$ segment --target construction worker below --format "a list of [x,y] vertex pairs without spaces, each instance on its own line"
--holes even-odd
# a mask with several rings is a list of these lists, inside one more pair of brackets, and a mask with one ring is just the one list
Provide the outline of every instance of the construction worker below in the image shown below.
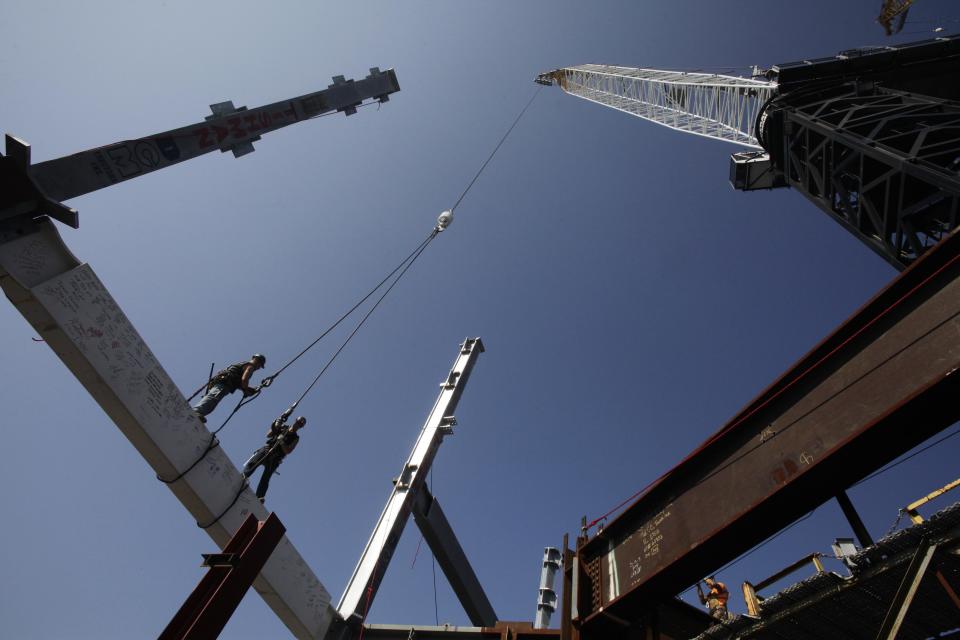
[[730,617],[727,607],[727,602],[729,598],[729,593],[724,583],[717,581],[714,575],[703,580],[709,590],[705,595],[699,581],[696,586],[699,598],[702,604],[705,604],[711,616],[719,622],[727,621]]
[[242,390],[244,398],[256,393],[256,388],[250,386],[250,380],[253,373],[265,366],[266,360],[264,355],[254,354],[249,361],[233,364],[223,369],[213,376],[207,386],[205,394],[193,408],[195,413],[201,421],[206,422],[205,416],[213,412],[220,401],[227,395],[231,394],[238,389]]
[[289,417],[289,409],[272,423],[267,434],[267,440],[265,445],[256,450],[244,465],[242,472],[245,478],[249,478],[258,466],[263,466],[262,474],[256,490],[257,497],[263,502],[269,485],[270,479],[286,456],[293,451],[299,441],[299,436],[297,432],[305,426],[306,420],[304,416],[297,417],[292,425],[287,425],[286,421]]

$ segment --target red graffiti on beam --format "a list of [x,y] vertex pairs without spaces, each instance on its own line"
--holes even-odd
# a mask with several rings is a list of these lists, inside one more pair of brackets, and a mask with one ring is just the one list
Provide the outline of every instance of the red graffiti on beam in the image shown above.
[[215,145],[210,136],[210,132],[209,128],[205,127],[203,128],[194,130],[193,133],[198,139],[198,146],[202,149]]
[[240,117],[232,117],[227,120],[227,124],[229,125],[229,131],[232,138],[245,138],[247,134],[246,130],[242,127],[243,119]]

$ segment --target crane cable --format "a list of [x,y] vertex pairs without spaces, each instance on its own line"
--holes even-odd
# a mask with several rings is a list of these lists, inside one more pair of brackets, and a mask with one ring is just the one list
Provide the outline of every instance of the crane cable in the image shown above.
[[[215,437],[241,408],[258,397],[264,388],[268,388],[279,375],[317,344],[348,317],[396,274],[399,273],[323,367],[314,379],[287,410],[291,413],[313,388],[384,299],[429,245],[452,221],[452,213],[461,203],[532,104],[543,87],[539,86],[521,110],[450,209],[442,213],[437,224],[424,241],[368,293],[320,335],[274,373],[264,378],[252,395],[242,398],[220,426],[211,433],[211,439],[206,448],[196,460],[185,470],[172,479],[166,479],[157,474],[157,479],[166,484],[171,484],[181,479],[207,456],[211,450],[219,446],[219,440]],[[232,508],[248,485],[247,478],[245,477],[233,500],[223,511],[207,524],[197,523],[198,527],[206,529],[215,524]]]
[[264,378],[263,382],[269,387],[273,380],[305,354],[338,326],[358,308],[378,291],[388,280],[409,262],[416,259],[437,233],[435,228],[428,237],[375,286],[363,297],[315,339],[273,374]]
[[[157,474],[157,479],[166,484],[171,484],[181,479],[201,462],[211,450],[218,446],[219,442],[216,436],[230,421],[233,416],[244,406],[258,397],[263,388],[269,387],[273,380],[338,326],[360,306],[373,295],[393,276],[404,267],[408,268],[429,242],[436,234],[433,231],[427,239],[423,241],[386,276],[372,289],[306,347],[293,357],[276,372],[266,378],[252,395],[242,398],[223,422],[211,434],[211,439],[206,448],[194,462],[173,478],[165,478]],[[194,396],[207,386],[208,382],[197,391]],[[391,286],[395,286],[396,280]]]
[[363,317],[337,350],[330,358],[314,379],[307,387],[295,402],[291,405],[291,409],[296,407],[313,388],[339,355],[385,298],[397,284],[403,276],[420,256],[435,237],[440,233],[441,229],[436,227],[420,247],[416,253]]
[[[353,330],[295,402],[284,412],[289,415],[313,388],[347,345],[353,338],[380,304],[400,280],[435,237],[443,230],[438,226],[433,229],[427,238],[419,245],[418,249],[401,264],[402,269],[390,285],[361,319]],[[217,523],[236,503],[249,485],[247,476],[244,476],[240,486],[230,504],[221,511],[217,516],[207,523],[203,524],[197,521],[197,526],[203,529],[207,529]],[[227,421],[245,404],[255,398],[260,392],[259,388],[256,393],[250,397],[242,399],[232,413],[228,416]],[[216,440],[216,431],[212,436],[211,443],[201,457],[190,468],[196,465],[213,448],[219,444]],[[306,350],[293,359],[299,358]],[[293,362],[291,360],[284,368]],[[276,446],[280,444],[279,437]],[[217,431],[224,427],[226,422]],[[396,273],[396,268],[391,274]]]
[[[324,338],[376,292],[398,271],[403,270],[394,282],[375,304],[320,372],[317,377],[292,406],[296,406],[317,382],[373,311],[430,243],[449,223],[449,218],[445,223],[440,221],[424,241],[368,293],[320,335],[273,374],[264,378],[253,396],[242,399],[235,409],[214,433],[219,432],[236,412],[250,400],[255,399],[262,389],[270,386],[274,380],[278,376]],[[461,203],[527,111],[543,87],[539,85],[532,95],[475,174],[449,211],[451,215]]]
[[[415,260],[424,249],[443,228],[438,225],[425,240],[392,271],[342,316],[302,350],[274,373],[264,378],[257,389],[269,387],[273,380],[306,353],[348,317],[378,290],[398,271],[409,261]],[[453,213],[460,204],[529,108],[543,87],[539,86],[522,109],[468,184],[449,211]],[[206,385],[199,388],[191,398],[197,395]]]
[[505,141],[533,102],[544,86],[539,85],[529,100],[519,113],[511,125],[503,135],[498,143],[477,172],[450,210],[452,212],[457,208]]

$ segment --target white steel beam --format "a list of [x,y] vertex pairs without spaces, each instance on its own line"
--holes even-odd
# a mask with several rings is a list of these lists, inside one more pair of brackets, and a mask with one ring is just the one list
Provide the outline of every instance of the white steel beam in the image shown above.
[[423,487],[436,453],[444,436],[450,434],[456,421],[453,414],[477,358],[484,348],[480,338],[468,338],[462,344],[457,358],[445,381],[441,385],[441,391],[420,433],[413,449],[394,484],[392,491],[337,607],[340,616],[352,624],[363,620],[371,605],[413,507],[418,492]]
[[[77,378],[159,476],[172,479],[198,459],[211,441],[211,434],[193,414],[184,397],[89,265],[80,263],[65,246],[52,222],[45,217],[13,231],[0,226],[0,282],[5,294]],[[222,549],[249,513],[264,521],[268,513],[248,488],[237,495],[245,480],[221,448],[212,448],[202,461],[169,488],[197,522],[206,523],[222,517],[205,531]],[[285,535],[252,586],[298,639],[322,638],[336,615],[330,604],[329,594]]]
[[777,84],[771,81],[712,74],[623,67],[593,64],[586,64],[560,69],[540,75],[537,81],[543,84],[557,82],[566,93],[681,131],[753,148],[761,148],[754,130],[756,119],[763,105],[776,93]]

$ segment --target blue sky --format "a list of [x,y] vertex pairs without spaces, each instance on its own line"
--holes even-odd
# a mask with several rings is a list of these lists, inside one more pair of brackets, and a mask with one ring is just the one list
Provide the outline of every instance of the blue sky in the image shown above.
[[[487,346],[460,404],[457,433],[443,444],[435,465],[434,489],[502,620],[533,619],[541,550],[654,479],[704,439],[895,275],[890,267],[794,192],[739,193],[727,186],[727,144],[684,135],[565,95],[546,88],[459,208],[452,228],[438,238],[301,406],[311,423],[267,495],[294,542],[337,601],[462,338],[480,334]],[[211,361],[224,365],[260,350],[276,366],[297,352],[406,255],[454,201],[532,92],[537,72],[585,62],[715,71],[829,55],[851,47],[921,39],[939,19],[952,32],[958,12],[949,0],[917,1],[904,35],[887,40],[874,20],[879,2],[364,2],[14,2],[0,6],[5,33],[0,49],[0,124],[32,144],[34,162],[195,122],[217,101],[254,106],[324,88],[335,74],[361,78],[371,66],[396,68],[402,90],[381,108],[307,122],[265,136],[250,157],[213,154],[70,202],[81,214],[80,230],[60,229],[74,253],[91,264],[174,379],[189,393],[203,380]],[[104,414],[10,304],[0,307],[6,377],[3,387],[5,518],[0,534],[0,623],[11,638],[129,638],[158,634],[200,577],[199,556],[214,546]],[[955,478],[956,443],[952,441],[850,492],[875,536],[886,532],[901,505]],[[371,622],[433,624],[435,617],[430,557],[425,547],[411,569],[419,534],[410,523],[370,614]],[[266,424],[302,392],[349,327],[296,364],[223,432],[223,447],[238,465],[259,444]],[[834,503],[720,575],[730,585],[758,579],[850,532]],[[285,637],[285,628],[252,592],[238,609],[223,638]],[[468,622],[446,582],[438,575],[439,622]]]

